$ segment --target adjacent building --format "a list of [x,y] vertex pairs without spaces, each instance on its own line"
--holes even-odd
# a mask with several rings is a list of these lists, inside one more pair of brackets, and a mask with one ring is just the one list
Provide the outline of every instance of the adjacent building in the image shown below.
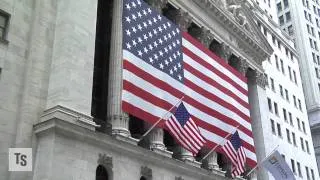
[[301,70],[301,75],[305,96],[308,115],[314,141],[315,150],[318,161],[318,166],[319,168],[320,156],[320,151],[319,147],[320,143],[319,131],[320,115],[320,54],[319,50],[320,36],[320,2],[317,0],[276,0],[276,6],[279,25],[285,31],[292,37],[296,48],[300,56],[300,60],[299,62]]
[[[92,0],[44,1],[40,0],[24,1],[0,0],[0,160],[0,175],[2,179],[19,180],[57,179],[62,180],[76,179],[119,180],[156,180],[165,179],[188,180],[207,179],[224,180],[229,179],[230,163],[223,154],[213,153],[203,161],[198,162],[208,151],[203,151],[195,158],[178,146],[167,132],[160,128],[155,128],[142,142],[137,141],[151,125],[131,115],[124,113],[121,108],[122,76],[122,0]],[[299,178],[299,168],[302,178],[318,179],[318,173],[313,156],[313,149],[309,131],[296,53],[291,44],[287,42],[288,38],[279,31],[276,26],[270,25],[269,19],[255,11],[256,5],[245,1],[181,0],[145,0],[149,5],[179,26],[181,30],[187,32],[201,43],[248,79],[248,94],[255,148],[258,162],[266,157],[277,144],[285,144],[278,148],[290,164],[293,159],[293,168]],[[30,172],[9,172],[8,155],[10,147],[19,148],[32,148],[33,166]],[[272,177],[262,168],[258,168],[248,179],[268,180]],[[138,4],[140,0],[131,0]]]
[[267,101],[269,112],[268,116],[269,120],[265,122],[263,127],[264,136],[267,140],[265,142],[265,147],[269,153],[276,147],[283,156],[295,175],[297,179],[315,180],[319,178],[314,149],[313,148],[312,138],[310,130],[302,83],[303,83],[300,77],[299,56],[295,48],[292,39],[288,34],[288,32],[281,29],[268,12],[275,12],[275,3],[266,3],[263,1],[259,1],[259,8],[257,8],[257,15],[258,25],[274,51],[270,58],[263,63],[268,83],[266,91],[267,97]]

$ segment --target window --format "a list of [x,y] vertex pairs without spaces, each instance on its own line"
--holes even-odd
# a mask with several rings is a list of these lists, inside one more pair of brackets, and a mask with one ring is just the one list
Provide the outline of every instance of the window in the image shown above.
[[307,179],[308,180],[310,180],[309,169],[306,165],[305,167]]
[[274,82],[273,78],[270,78],[271,86],[271,88],[274,92],[275,90]]
[[309,145],[307,140],[305,140],[307,152],[310,153]]
[[282,157],[285,161],[285,155],[283,154],[281,154]]
[[309,38],[310,47],[313,48],[314,48],[314,46],[313,42],[311,38]]
[[287,129],[286,128],[286,133],[288,142],[291,143],[293,142],[291,142],[290,133],[288,129]]
[[289,101],[289,98],[288,91],[289,90],[285,89],[286,100]]
[[293,132],[292,131],[292,135],[293,143],[296,147],[297,146],[296,141],[295,133]]
[[277,129],[279,138],[280,137],[282,137],[281,127],[279,123],[277,123]]
[[0,40],[7,43],[6,37],[8,29],[9,20],[10,16],[9,14],[1,10],[0,11]]
[[268,98],[268,103],[269,111],[272,112],[272,105],[271,100],[272,99]]
[[311,35],[314,36],[315,36],[314,29],[315,28],[311,27]]
[[312,168],[311,171],[312,180],[315,180],[314,172]]
[[312,56],[314,63],[318,62],[316,60],[316,56],[314,52],[312,52]]
[[286,12],[288,13],[285,13],[286,18],[286,22],[289,22],[291,20],[291,16],[290,12]]
[[276,44],[276,40],[274,35],[272,35],[272,40],[273,44]]
[[306,20],[308,20],[308,16],[306,10],[304,10],[304,15]]
[[277,8],[278,12],[282,11],[282,8],[281,3],[280,1],[277,5]]
[[268,29],[264,28],[264,35],[267,36],[267,30]]
[[279,66],[278,57],[279,56],[275,55],[275,61],[277,69],[279,70]]
[[284,68],[284,64],[282,59],[280,59],[281,69],[282,73],[285,74]]
[[297,104],[295,95],[293,95],[294,106],[297,107]]
[[300,137],[300,141],[302,150],[305,151],[304,142],[302,137]]
[[300,177],[302,177],[301,169],[300,164],[301,163],[297,162],[297,166],[298,172]]
[[286,109],[283,108],[283,116],[285,121],[287,122],[287,114]]
[[278,48],[281,52],[281,43],[278,39]]
[[318,69],[319,68],[315,67],[316,77],[319,78],[319,74]]
[[299,118],[298,118],[296,118],[299,131],[300,129],[301,131],[300,120]]
[[308,13],[310,23],[311,22],[312,24],[312,19],[311,14]]
[[288,72],[290,80],[292,80],[291,68],[292,67],[288,66]]
[[302,120],[302,124],[303,132],[306,133],[305,124]]
[[301,101],[299,98],[298,101],[299,108],[302,112],[302,108]]
[[281,97],[284,97],[283,89],[282,85],[279,84],[279,89]]
[[278,105],[275,101],[274,104],[274,110],[275,114],[279,116],[278,107]]
[[294,33],[293,28],[293,27],[294,26],[290,25],[288,27],[288,33],[290,36],[293,35],[293,31]]
[[289,4],[288,1],[289,0],[285,0],[283,1],[284,5],[284,8],[287,8]]
[[293,69],[294,82],[297,84],[297,80],[296,73]]
[[96,180],[108,180],[108,178],[109,176],[107,171],[105,167],[101,165],[99,165],[96,170]]
[[271,123],[271,125],[272,133],[276,134],[275,125],[274,120],[270,119]]
[[296,174],[295,164],[293,159],[291,159],[291,164],[293,173]]
[[289,116],[290,125],[292,125],[293,126],[292,113],[290,112],[288,112]]
[[318,49],[317,42],[315,40],[314,42],[314,47],[317,51]]

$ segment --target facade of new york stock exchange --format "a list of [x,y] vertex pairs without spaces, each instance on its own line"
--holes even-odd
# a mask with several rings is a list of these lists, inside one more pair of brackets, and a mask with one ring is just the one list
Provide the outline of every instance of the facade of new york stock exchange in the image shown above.
[[[21,71],[17,85],[13,87],[14,82],[7,78],[3,72],[2,78],[12,90],[4,92],[11,103],[6,110],[0,110],[7,115],[7,126],[11,128],[10,133],[1,132],[0,140],[4,136],[3,147],[33,147],[33,172],[7,172],[8,164],[0,170],[1,178],[10,179],[110,179],[118,180],[149,179],[183,179],[187,180],[206,179],[229,179],[228,172],[231,163],[221,154],[213,153],[201,163],[197,161],[208,152],[203,150],[194,160],[192,155],[176,144],[171,136],[164,129],[156,128],[138,144],[138,139],[151,125],[121,111],[122,60],[122,0],[74,0],[51,2],[35,0],[34,3],[2,1],[3,8],[11,15],[8,36],[8,53],[21,50],[27,52],[19,57],[10,56],[13,62],[23,59],[25,63],[14,70]],[[237,70],[248,78],[248,92],[255,147],[258,161],[267,155],[264,149],[264,141],[261,130],[261,122],[266,121],[268,109],[266,104],[265,79],[262,63],[274,52],[258,28],[252,10],[252,5],[247,2],[212,0],[149,0],[146,2],[191,35]],[[251,179],[267,179],[267,172],[260,170],[252,174]],[[3,162],[7,162],[7,153],[0,155]],[[19,26],[24,26],[27,30],[21,33]],[[24,13],[14,13],[14,9],[19,10]],[[11,100],[19,96],[17,101]]]

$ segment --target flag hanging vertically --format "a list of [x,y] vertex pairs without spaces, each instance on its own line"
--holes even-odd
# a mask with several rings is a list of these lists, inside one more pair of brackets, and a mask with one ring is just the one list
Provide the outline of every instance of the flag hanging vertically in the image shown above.
[[293,173],[283,157],[282,157],[278,151],[276,151],[270,155],[267,159],[262,162],[263,166],[272,174],[274,178],[278,180],[295,180],[295,177]]
[[241,138],[240,138],[237,130],[231,137],[229,141],[228,139],[225,144],[222,147],[222,149],[229,159],[231,160],[232,164],[231,174],[232,176],[233,177],[241,175],[245,170],[246,154],[241,142]]
[[173,136],[179,143],[181,145],[186,149],[193,153],[195,156],[201,148],[206,142],[206,141],[202,136],[199,131],[199,129],[195,122],[192,119],[189,113],[183,104],[183,102],[180,103],[180,104],[173,115],[165,122],[165,124],[168,129]]
[[193,120],[199,127],[200,133],[207,141],[206,145],[213,147],[222,141],[224,137],[234,129],[238,124],[242,125],[238,128],[240,134],[243,139],[243,146],[246,152],[248,165],[254,167],[256,163],[256,158],[251,126],[248,98],[247,79],[231,67],[221,59],[185,32],[181,32],[177,25],[176,25],[150,7],[143,0],[124,0],[123,9],[123,78],[122,107],[123,111],[154,124],[161,117],[184,95],[184,105],[188,110]]

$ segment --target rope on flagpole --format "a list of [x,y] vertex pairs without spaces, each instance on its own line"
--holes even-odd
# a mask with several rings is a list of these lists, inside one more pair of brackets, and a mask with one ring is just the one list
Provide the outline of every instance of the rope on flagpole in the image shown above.
[[278,144],[273,150],[274,151],[272,151],[264,158],[260,161],[260,163],[256,163],[258,164],[245,175],[248,176],[255,170],[255,169],[261,165],[262,162],[263,163],[269,156],[270,158],[271,154],[273,154],[279,146]]
[[218,144],[216,144],[216,146],[209,151],[200,161],[201,162],[209,156],[217,147],[225,141],[225,139],[230,138],[228,137],[232,134],[234,134],[234,132],[240,127],[240,123],[235,129],[235,130],[225,136],[222,141]]
[[172,111],[171,110],[175,107],[180,103],[181,103],[181,102],[184,97],[183,95],[182,98],[180,98],[178,102],[167,111],[163,116],[159,118],[157,122],[152,125],[147,132],[146,132],[140,137],[139,142],[151,132],[160,122],[165,116],[167,116],[168,113]]

